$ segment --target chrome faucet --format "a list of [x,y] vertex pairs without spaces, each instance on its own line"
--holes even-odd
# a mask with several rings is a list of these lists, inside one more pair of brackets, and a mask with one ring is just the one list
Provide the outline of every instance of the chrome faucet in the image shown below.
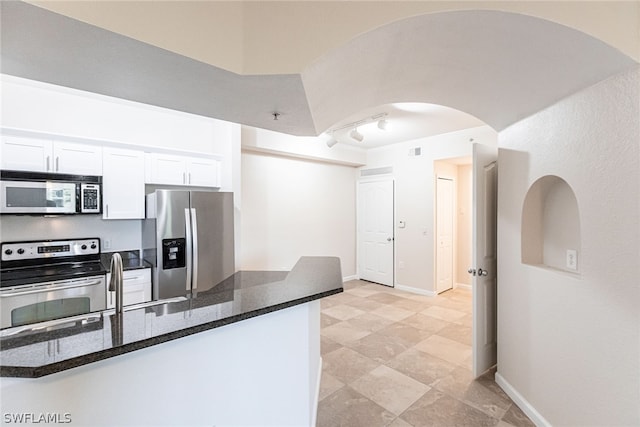
[[123,311],[123,265],[121,255],[116,251],[112,256],[110,266],[111,276],[108,291],[115,291],[116,298],[115,299],[115,313],[120,315]]

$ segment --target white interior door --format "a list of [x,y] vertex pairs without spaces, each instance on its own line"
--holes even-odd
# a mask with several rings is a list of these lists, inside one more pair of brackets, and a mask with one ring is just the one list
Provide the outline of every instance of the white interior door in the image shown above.
[[487,146],[479,144],[473,144],[473,245],[472,266],[469,271],[473,276],[472,284],[473,296],[473,340],[473,374],[477,377],[495,364],[497,360],[496,330],[497,326],[497,290],[496,267],[497,213],[497,148]]
[[453,180],[445,178],[438,177],[436,181],[436,242],[437,246],[436,251],[436,273],[437,281],[436,288],[437,294],[453,288],[453,243],[454,227],[453,223],[454,211],[454,189]]
[[393,287],[394,275],[394,186],[393,179],[359,183],[358,200],[358,253],[359,275],[362,279]]

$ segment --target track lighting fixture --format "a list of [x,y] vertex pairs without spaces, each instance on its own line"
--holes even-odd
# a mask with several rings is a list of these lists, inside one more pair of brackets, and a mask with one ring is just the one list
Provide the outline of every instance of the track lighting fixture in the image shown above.
[[327,146],[332,147],[338,142],[335,137],[335,133],[341,131],[345,131],[348,129],[352,129],[349,133],[349,137],[358,142],[363,142],[364,136],[358,129],[359,126],[377,122],[378,129],[386,130],[390,129],[390,123],[385,119],[388,115],[388,113],[384,112],[372,116],[366,117],[360,120],[341,125],[326,131],[326,134],[330,136],[330,139],[326,141]]
[[349,136],[353,139],[359,142],[362,142],[364,138],[364,135],[360,133],[357,129],[358,128],[354,128],[350,133]]

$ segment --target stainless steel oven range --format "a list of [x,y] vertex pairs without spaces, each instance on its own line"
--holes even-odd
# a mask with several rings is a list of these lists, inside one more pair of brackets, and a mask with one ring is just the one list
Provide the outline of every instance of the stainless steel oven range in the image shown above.
[[15,242],[2,242],[0,252],[1,256],[0,269],[0,328],[14,327],[100,311],[106,309],[106,272],[100,260],[100,238],[84,238],[79,239]]

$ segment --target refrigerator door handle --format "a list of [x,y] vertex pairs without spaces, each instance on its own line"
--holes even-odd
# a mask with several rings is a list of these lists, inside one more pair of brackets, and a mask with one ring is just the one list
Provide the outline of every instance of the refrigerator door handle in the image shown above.
[[198,230],[196,210],[195,208],[191,208],[191,212],[192,234],[193,250],[192,261],[193,268],[192,277],[193,277],[192,284],[192,290],[195,291],[197,290],[198,266]]
[[185,217],[185,223],[186,231],[185,235],[186,241],[186,290],[190,291],[191,287],[192,275],[192,268],[193,252],[192,248],[193,236],[192,230],[191,209],[185,207],[184,211]]

